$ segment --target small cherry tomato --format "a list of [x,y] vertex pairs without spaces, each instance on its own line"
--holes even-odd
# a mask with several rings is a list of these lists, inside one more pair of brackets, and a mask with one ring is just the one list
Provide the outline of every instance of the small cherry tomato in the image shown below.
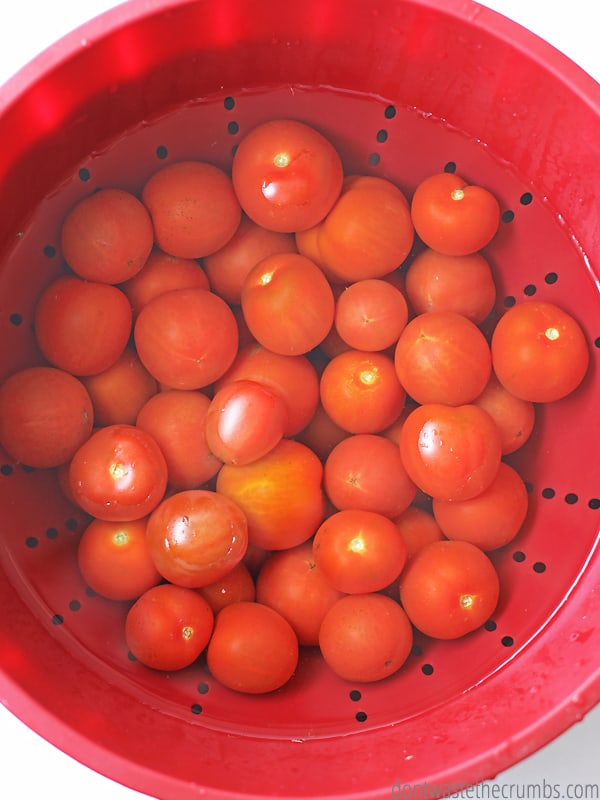
[[494,372],[491,373],[488,383],[481,394],[472,402],[487,411],[494,420],[501,434],[503,455],[514,452],[524,445],[529,439],[534,429],[536,414],[535,405],[531,402],[517,397],[507,390],[498,380]]
[[376,351],[383,350],[395,344],[408,320],[408,307],[404,295],[391,283],[381,279],[368,279],[350,284],[339,296],[336,303],[335,318],[335,327],[342,340],[352,348],[365,351]]
[[221,578],[214,582],[198,588],[197,590],[207,601],[215,614],[227,605],[243,601],[254,601],[256,597],[256,592],[254,580],[247,566],[242,560]]
[[426,545],[434,541],[444,540],[444,536],[440,527],[430,511],[412,504],[394,520],[405,542],[407,553],[407,561]]

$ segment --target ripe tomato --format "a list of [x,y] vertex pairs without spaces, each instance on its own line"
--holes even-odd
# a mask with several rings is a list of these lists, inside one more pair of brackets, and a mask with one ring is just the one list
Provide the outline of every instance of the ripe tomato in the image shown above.
[[481,253],[474,253],[462,256],[445,255],[427,247],[414,258],[406,274],[405,283],[406,294],[415,313],[422,313],[428,311],[451,311],[462,314],[476,324],[481,324],[488,316],[494,307],[497,292],[492,271],[489,263]]
[[335,423],[350,433],[378,433],[392,424],[401,412],[406,399],[406,393],[399,380],[392,359],[384,353],[371,353],[353,350],[348,350],[334,357],[326,366],[321,376],[320,387],[321,402],[326,412]]
[[499,380],[508,391],[521,399],[540,403],[557,401],[572,393],[581,383],[587,372],[589,364],[589,350],[585,334],[577,321],[561,308],[552,303],[531,300],[518,304],[507,310],[498,322],[492,335],[491,348],[494,370]]
[[498,603],[500,588],[498,574],[489,557],[478,547],[466,541],[439,541],[430,544],[419,551],[407,564],[400,580],[400,601],[413,625],[426,635],[439,639],[455,639],[473,631],[482,626],[490,617]]
[[467,255],[482,249],[491,241],[498,229],[500,222],[500,208],[497,200],[491,192],[482,186],[470,185],[460,176],[455,173],[444,172],[427,177],[417,187],[413,195],[411,206],[411,214],[415,230],[423,242],[429,247],[443,254],[459,256]]
[[157,296],[140,311],[134,326],[134,338],[140,360],[157,381],[171,388],[180,389],[197,389],[206,387],[222,376],[231,365],[236,355],[238,344],[238,327],[233,313],[225,301],[210,291],[199,289],[179,289]]
[[146,538],[147,518],[126,522],[110,522],[97,519],[92,520],[83,533],[79,541],[77,552],[78,565],[82,576],[90,588],[103,597],[117,601],[134,600],[151,587],[161,582],[162,578],[151,558]]
[[98,191],[82,199],[66,214],[61,229],[61,246],[63,257],[72,270],[81,278],[102,283],[116,284],[130,279],[142,269],[153,247],[154,236],[152,222],[146,208],[136,196],[122,189],[106,188]]
[[140,311],[150,300],[159,295],[175,289],[210,289],[209,281],[205,271],[196,260],[190,259],[178,258],[163,252],[155,247],[150,254],[143,267],[135,276],[121,284],[119,288],[126,294],[132,307],[134,320]]
[[209,255],[224,246],[236,232],[241,220],[241,209],[229,176],[215,165],[201,161],[186,160],[166,165],[155,172],[148,180],[142,190],[142,200],[149,212],[152,220],[156,245],[162,250],[174,257],[196,259]]
[[431,542],[443,540],[444,536],[441,529],[432,513],[415,505],[411,505],[397,517],[393,519],[405,542],[407,554],[407,562],[420,550]]
[[289,548],[308,540],[314,533],[324,517],[325,510],[323,493],[321,487],[323,467],[317,456],[305,445],[290,439],[282,439],[276,447],[263,457],[243,466],[224,464],[217,476],[217,491],[237,504],[244,512],[248,521],[249,542],[266,550],[276,550]]
[[158,391],[158,384],[142,364],[134,348],[128,346],[112,365],[105,371],[92,376],[82,377],[82,382],[89,392],[94,408],[94,422],[97,427],[114,424],[135,424],[139,411],[146,401]]
[[272,351],[284,355],[297,355],[306,353],[316,347],[325,337],[333,325],[335,305],[332,289],[321,270],[307,258],[297,253],[278,253],[263,259],[249,272],[242,290],[241,305],[248,328],[257,341]]
[[135,426],[118,424],[97,429],[74,454],[69,467],[69,481],[72,494],[84,511],[102,520],[124,522],[142,518],[149,514],[163,498],[167,483],[167,467],[163,454],[155,440],[149,434]]
[[225,463],[244,465],[264,456],[274,448],[282,438],[287,419],[287,412],[284,399],[264,385],[255,381],[239,380],[226,384],[214,394],[206,414],[206,439],[211,452],[221,461]]
[[325,217],[339,195],[343,180],[343,166],[339,155],[329,140],[313,127],[299,121],[284,119],[276,119],[258,125],[243,138],[235,153],[232,166],[232,180],[242,208],[253,221],[269,230],[291,233],[312,227]]
[[196,589],[207,601],[215,614],[227,605],[243,601],[254,601],[256,596],[255,583],[247,566],[242,560],[221,578],[214,582]]
[[472,402],[487,411],[494,420],[501,434],[503,456],[504,455],[514,452],[524,445],[529,439],[534,428],[536,415],[535,407],[532,402],[518,398],[506,389],[498,380],[494,372],[491,373],[488,383],[481,394]]
[[297,440],[308,446],[324,462],[337,444],[350,435],[349,433],[333,422],[323,408],[320,402],[311,420],[308,424],[297,436]]
[[226,245],[215,253],[203,259],[203,265],[213,290],[229,303],[236,305],[240,305],[243,285],[250,271],[261,261],[268,256],[280,253],[292,253],[297,252],[294,236],[290,233],[283,233],[269,230],[255,223],[244,214],[236,232]]
[[470,404],[454,407],[441,404],[426,404],[416,407],[407,417],[400,433],[400,452],[407,473],[421,490],[432,497],[448,500],[466,500],[482,492],[492,483],[498,471],[501,457],[501,440],[498,428],[489,414],[477,406]]
[[383,350],[395,344],[408,320],[408,308],[406,300],[401,291],[387,281],[378,279],[370,279],[355,282],[347,287],[337,298],[335,313],[335,328],[340,336],[351,348],[366,351],[376,351]]
[[527,489],[523,480],[514,468],[501,461],[497,475],[488,488],[474,498],[461,501],[447,501],[434,498],[432,508],[436,520],[447,539],[468,541],[487,552],[502,547],[512,541],[519,532],[527,516],[529,502]]
[[65,371],[45,366],[26,367],[6,378],[0,386],[0,445],[18,462],[34,468],[50,468],[66,463],[87,439],[92,431],[94,412],[91,398],[82,382]]
[[243,559],[248,543],[248,527],[245,514],[236,504],[224,496],[213,491],[199,489],[177,492],[165,498],[151,514],[148,521],[147,538],[150,553],[156,567],[165,579],[176,585],[196,588],[208,585],[222,578]]
[[480,329],[467,318],[454,312],[430,311],[416,316],[404,328],[395,347],[394,362],[398,378],[409,396],[418,403],[443,403],[456,406],[472,402],[485,388],[491,373],[491,355],[488,343]]
[[351,682],[372,682],[381,680],[397,672],[410,655],[413,643],[413,630],[405,612],[396,601],[385,595],[377,593],[347,595],[337,601],[324,618],[319,635],[320,650],[326,663],[339,677]]
[[172,671],[183,669],[196,661],[208,643],[214,626],[214,615],[206,600],[195,591],[166,583],[152,587],[139,597],[127,613],[125,628],[126,641],[133,656],[142,664],[155,670]]
[[218,681],[229,689],[250,694],[264,694],[279,689],[292,677],[297,667],[299,650],[297,637],[288,621],[274,609],[257,602],[239,602],[230,605],[220,611],[216,617],[214,630],[207,649],[206,659],[209,670]]
[[274,353],[256,342],[239,350],[231,367],[215,384],[216,392],[230,382],[236,380],[252,380],[263,384],[283,398],[286,405],[288,416],[284,434],[287,438],[293,436],[303,429],[311,419],[319,402],[319,380],[314,367],[305,355],[287,356]]
[[52,365],[78,376],[85,376],[99,373],[109,368],[122,353],[130,337],[132,320],[131,307],[124,293],[116,286],[84,280],[74,275],[65,275],[54,280],[42,293],[37,303],[34,316],[35,335],[42,354]]
[[396,579],[403,569],[406,559],[406,547],[397,526],[388,518],[374,512],[355,509],[348,509],[331,514],[318,528],[313,541],[313,553],[315,562],[331,585],[341,592],[356,594],[382,590]]
[[408,507],[414,498],[416,491],[416,486],[407,474],[400,455],[399,447],[386,437],[376,434],[354,434],[346,437],[333,448],[324,465],[324,487],[329,500],[338,510],[347,509],[357,509],[373,511],[391,518],[398,515]]
[[206,436],[206,417],[210,403],[209,397],[201,391],[165,390],[156,394],[148,400],[138,413],[136,425],[154,438],[159,445],[167,463],[168,475],[168,483],[171,489],[181,490],[198,488],[211,479],[218,471],[223,463],[210,451]]
[[309,541],[295,547],[274,553],[268,558],[259,571],[256,583],[256,600],[273,608],[288,620],[295,632],[301,645],[314,646],[318,645],[319,630],[324,616],[334,603],[341,597],[342,593],[332,586],[316,563],[313,557],[312,542]]

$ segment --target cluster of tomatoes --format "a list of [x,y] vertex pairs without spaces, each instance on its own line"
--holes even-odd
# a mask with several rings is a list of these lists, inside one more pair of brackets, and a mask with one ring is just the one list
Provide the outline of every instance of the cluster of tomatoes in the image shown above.
[[204,654],[211,673],[228,688],[259,694],[280,688],[296,671],[300,646],[318,647],[330,669],[349,681],[377,681],[397,671],[410,654],[414,628],[431,637],[450,639],[472,632],[489,618],[497,604],[501,584],[488,552],[506,545],[520,530],[529,509],[525,483],[504,457],[525,444],[535,424],[535,404],[556,401],[577,389],[588,369],[588,344],[578,322],[554,304],[530,301],[509,308],[487,336],[482,329],[497,300],[492,270],[482,251],[497,233],[501,214],[494,194],[451,173],[435,174],[421,182],[410,199],[383,176],[345,175],[336,147],[314,128],[298,121],[274,120],[257,126],[238,144],[230,174],[205,161],[172,162],[150,174],[139,196],[117,188],[103,188],[79,201],[62,222],[61,247],[67,269],[41,293],[35,311],[35,334],[43,362],[10,375],[0,387],[0,443],[15,459],[35,468],[57,468],[64,493],[91,517],[77,547],[81,576],[99,595],[124,604],[124,637],[133,655],[146,666],[164,671],[185,668]]

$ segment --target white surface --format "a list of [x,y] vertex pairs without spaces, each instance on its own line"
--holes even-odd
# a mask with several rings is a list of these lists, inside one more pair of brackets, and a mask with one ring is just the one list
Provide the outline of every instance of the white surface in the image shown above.
[[[134,800],[146,797],[95,773],[61,752],[30,730],[0,705],[0,797],[7,800],[38,798],[45,800]],[[522,798],[547,800],[551,794],[543,794],[545,784],[555,784],[562,797],[553,796],[553,800],[599,800],[600,768],[600,706],[584,719],[542,750],[499,776],[492,783],[499,784],[498,794],[482,794],[481,797]],[[92,17],[115,5],[111,0],[19,0],[4,3],[0,16],[0,85],[34,56],[61,36]],[[600,82],[600,48],[598,44],[596,17],[597,8],[594,0],[487,0],[486,5],[506,15],[538,34],[568,55]]]

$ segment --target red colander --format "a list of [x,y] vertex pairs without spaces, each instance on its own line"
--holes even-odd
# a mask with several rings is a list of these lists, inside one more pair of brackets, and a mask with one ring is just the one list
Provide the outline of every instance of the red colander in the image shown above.
[[337,144],[347,170],[389,177],[409,195],[421,179],[445,168],[492,189],[503,207],[501,229],[486,251],[498,283],[497,313],[532,296],[559,304],[579,320],[590,343],[591,369],[575,395],[538,410],[535,435],[512,459],[530,488],[530,514],[514,542],[492,555],[504,587],[497,611],[481,630],[453,643],[419,639],[402,671],[381,683],[356,685],[337,679],[311,650],[302,655],[297,675],[280,691],[261,697],[239,695],[216,684],[201,662],[176,674],[153,673],[129,658],[123,635],[123,607],[90,594],[75,568],[76,545],[86,520],[62,495],[55,473],[25,468],[0,451],[0,698],[13,713],[51,742],[95,770],[136,789],[163,799],[295,797],[348,798],[421,797],[446,794],[495,775],[546,744],[589,711],[599,700],[600,559],[597,550],[600,507],[600,426],[598,419],[600,336],[600,231],[597,196],[600,179],[600,87],[568,59],[515,23],[466,0],[199,0],[130,0],[66,37],[7,83],[0,97],[0,343],[0,379],[39,359],[32,334],[33,307],[40,290],[63,269],[58,234],[62,218],[76,200],[108,184],[136,191],[159,165],[186,158],[208,159],[227,169],[237,142],[257,122],[284,115],[311,123]]

